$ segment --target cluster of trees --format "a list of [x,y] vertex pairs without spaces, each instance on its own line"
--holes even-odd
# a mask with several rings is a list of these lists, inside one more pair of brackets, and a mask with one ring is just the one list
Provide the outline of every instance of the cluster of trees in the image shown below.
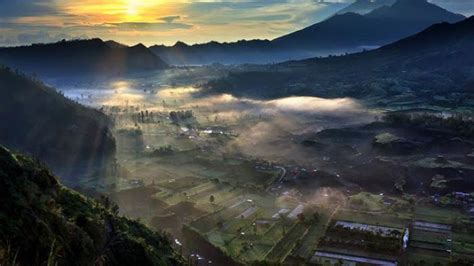
[[192,110],[188,110],[184,111],[171,111],[169,115],[172,122],[178,124],[182,122],[188,122],[193,119],[195,118]]
[[171,145],[166,145],[153,150],[152,155],[153,156],[157,156],[170,155],[174,153],[174,151]]
[[[155,116],[153,112],[150,112],[147,110],[143,111],[141,111],[136,114],[137,115],[132,117],[132,118],[135,123],[139,122],[140,123],[154,123],[155,121]],[[160,121],[158,120],[157,122],[159,123]]]
[[455,132],[459,136],[469,138],[474,138],[474,124],[473,115],[469,113],[462,113],[450,116],[445,118],[440,116],[428,114],[412,115],[403,114],[397,113],[393,113],[385,116],[383,120],[387,123],[398,126],[402,126],[420,128],[432,129],[442,131],[448,131]]
[[341,248],[347,247],[354,248],[366,251],[377,252],[383,254],[395,255],[399,253],[401,248],[401,232],[396,230],[392,231],[389,235],[384,234],[378,231],[369,231],[356,228],[350,228],[338,225],[333,225],[326,231],[326,236],[321,239],[320,245]]

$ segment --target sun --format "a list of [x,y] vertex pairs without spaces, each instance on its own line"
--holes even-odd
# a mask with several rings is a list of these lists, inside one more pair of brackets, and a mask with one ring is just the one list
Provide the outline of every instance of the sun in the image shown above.
[[127,3],[126,8],[126,12],[129,17],[134,17],[138,15],[138,1],[134,0],[128,0]]
[[148,13],[150,8],[155,7],[155,9],[158,4],[161,4],[165,1],[161,0],[122,0],[122,3],[123,13],[126,17],[127,20],[132,20],[143,19],[143,15],[144,16]]

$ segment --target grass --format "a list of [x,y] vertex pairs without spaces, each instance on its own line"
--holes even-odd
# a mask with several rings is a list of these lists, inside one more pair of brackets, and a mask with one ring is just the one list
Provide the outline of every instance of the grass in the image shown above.
[[282,224],[281,222],[277,223],[276,223],[272,226],[264,233],[263,238],[265,240],[275,242],[279,241],[284,235],[285,228]]
[[313,254],[317,247],[320,238],[324,235],[326,228],[324,224],[318,223],[319,224],[314,224],[310,227],[305,235],[302,240],[300,244],[293,254],[294,256],[302,258],[309,259]]
[[210,182],[207,182],[183,191],[179,193],[168,193],[162,198],[163,194],[161,193],[156,194],[157,197],[165,202],[170,205],[173,205],[185,200],[189,200],[193,201],[197,198],[201,197],[206,196],[209,201],[209,196],[214,192],[219,190],[216,187],[216,185]]
[[383,198],[383,196],[381,195],[372,194],[367,192],[361,192],[361,193],[354,195],[350,197],[349,202],[350,203],[352,207],[368,211],[380,211],[384,209]]
[[295,223],[288,233],[276,244],[266,256],[266,260],[275,262],[279,262],[283,261],[286,257],[298,243],[303,236],[306,232],[308,228],[304,224],[300,223]]
[[414,219],[419,220],[435,223],[450,224],[454,224],[463,219],[464,215],[458,210],[454,209],[444,209],[423,205],[417,205],[415,209]]
[[462,242],[470,243],[474,243],[474,236],[473,234],[465,233],[454,233],[453,236],[453,241]]
[[384,134],[377,135],[375,138],[375,142],[379,144],[387,144],[400,140],[400,138],[390,133],[382,133]]
[[334,220],[342,220],[367,224],[374,225],[391,227],[398,228],[404,228],[408,221],[402,218],[400,218],[394,215],[382,213],[367,213],[349,210],[341,210],[335,215]]
[[422,260],[425,263],[422,265],[434,265],[438,263],[441,263],[441,265],[447,265],[452,261],[448,258],[450,257],[443,256],[437,253],[433,252],[428,252],[424,250],[416,250],[408,252],[408,264],[411,265],[419,264]]
[[470,243],[462,242],[455,241],[453,244],[453,250],[457,253],[468,254],[474,256],[474,243]]
[[209,241],[210,242],[216,246],[221,247],[224,251],[227,247],[228,243],[229,243],[235,238],[235,234],[228,234],[221,232],[216,231],[212,231],[207,234],[206,233],[207,238]]
[[410,243],[410,247],[413,248],[425,249],[433,251],[437,251],[444,252],[449,248],[446,245],[438,243],[429,243],[425,242],[411,241]]
[[244,261],[249,262],[260,261],[264,259],[266,254],[270,251],[273,246],[270,244],[264,244],[258,243],[260,244],[254,244],[252,248],[245,252],[241,254],[240,259]]
[[217,204],[217,207],[223,207],[228,206],[230,200],[234,199],[238,196],[238,192],[230,191],[230,189],[226,188],[222,188],[217,191],[213,193],[214,199],[215,199],[214,204],[210,204],[209,197],[211,196],[205,196],[198,198],[194,198],[194,200],[199,207],[206,210],[211,211],[215,211]]
[[193,176],[188,176],[183,178],[175,179],[171,179],[171,180],[159,183],[157,184],[161,187],[177,191],[180,191],[192,188],[193,187],[197,186],[206,182],[206,180],[201,178],[191,177]]
[[474,169],[472,165],[462,163],[454,161],[448,161],[445,163],[440,163],[436,161],[436,158],[424,158],[417,161],[415,161],[411,163],[412,165],[427,168],[453,168],[470,169],[470,170]]
[[348,255],[372,258],[384,260],[393,260],[397,258],[392,255],[388,255],[380,253],[376,253],[369,251],[358,249],[343,248],[335,247],[324,246],[321,246],[316,250],[320,251],[333,253],[344,254]]
[[432,243],[442,244],[446,244],[448,239],[450,238],[449,234],[439,233],[435,232],[431,232],[419,230],[412,230],[410,239],[413,241],[420,241]]

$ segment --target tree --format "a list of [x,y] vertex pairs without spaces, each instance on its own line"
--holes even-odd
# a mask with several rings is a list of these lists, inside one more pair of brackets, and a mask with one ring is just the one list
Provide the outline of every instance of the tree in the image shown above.
[[305,221],[305,215],[302,213],[301,213],[297,215],[298,220],[302,223]]
[[215,199],[214,195],[211,195],[209,199],[209,200],[212,205],[213,203],[214,205]]
[[313,215],[313,221],[316,223],[318,223],[320,219],[320,214],[318,212],[314,212]]
[[109,199],[111,198],[102,195],[100,198],[100,202],[104,207],[105,209],[109,210],[112,214],[117,215],[119,214],[119,206],[114,202]]

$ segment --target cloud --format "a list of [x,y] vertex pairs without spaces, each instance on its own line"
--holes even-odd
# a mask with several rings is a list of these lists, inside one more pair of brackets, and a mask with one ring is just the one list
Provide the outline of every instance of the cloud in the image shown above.
[[171,16],[168,16],[159,18],[158,20],[163,21],[168,23],[172,23],[176,20],[178,20],[182,17],[181,16],[175,15]]
[[[105,25],[110,25],[115,27],[116,29],[121,30],[131,30],[152,31],[168,30],[179,29],[189,29],[193,27],[192,25],[183,23],[165,22],[124,22],[122,23],[113,23],[107,24]],[[93,26],[90,28],[92,29],[95,27]]]
[[43,16],[47,15],[58,14],[57,6],[53,0],[0,0],[0,18],[9,18],[29,16]]
[[[114,40],[131,45],[141,42],[147,45],[160,44],[173,44],[179,40],[190,44],[208,42],[212,40],[229,42],[244,39],[272,39],[324,20],[355,0],[348,0],[213,0],[137,1],[133,11],[127,1],[121,0],[0,0],[0,45],[26,44],[30,41],[54,39],[62,34],[73,36],[88,36]],[[474,0],[429,0],[432,2],[452,11],[467,15],[474,15]]]
[[[179,40],[189,43],[201,43],[213,40],[220,41],[233,41],[243,39],[270,39],[278,36],[323,20],[348,4],[320,2],[313,0],[236,0],[166,1],[146,2],[146,5],[137,5],[138,8],[143,8],[140,13],[127,17],[127,8],[122,1],[86,0],[19,0],[15,1],[7,0],[0,0],[12,8],[19,9],[24,6],[22,14],[14,13],[7,19],[0,18],[0,22],[10,22],[8,29],[12,30],[4,38],[18,40],[19,44],[34,39],[41,39],[40,34],[46,32],[54,37],[60,33],[79,35],[84,34],[105,39],[113,39],[130,45],[139,42],[149,45],[165,43],[172,44]],[[18,34],[27,34],[18,38]],[[0,45],[6,45],[0,40]]]
[[470,16],[474,15],[474,1],[472,0],[430,0],[429,2],[433,3],[451,11],[454,12],[462,14],[466,16]]

